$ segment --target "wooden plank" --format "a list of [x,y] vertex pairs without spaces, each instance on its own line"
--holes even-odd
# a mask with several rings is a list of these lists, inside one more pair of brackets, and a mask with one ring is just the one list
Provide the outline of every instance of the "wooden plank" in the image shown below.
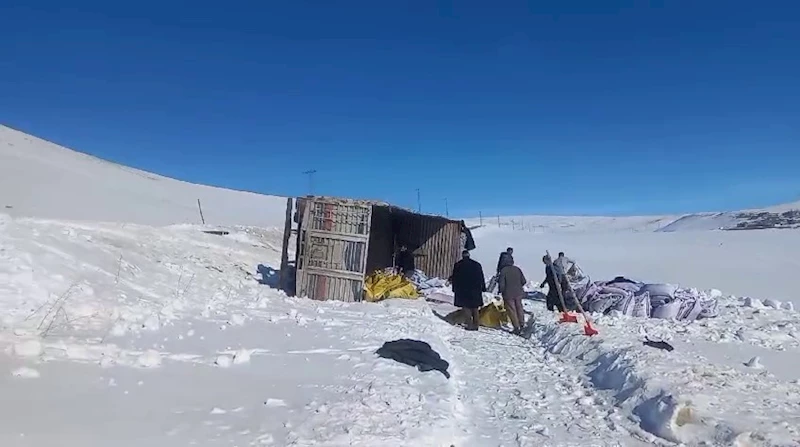
[[292,198],[287,198],[286,212],[285,217],[285,224],[283,236],[279,277],[279,289],[286,291],[289,283],[288,248],[290,237],[292,233],[292,217],[293,203]]
[[307,235],[310,237],[317,237],[327,239],[333,239],[346,241],[353,242],[365,242],[369,238],[362,235],[356,235],[349,233],[344,233],[328,231],[320,230],[307,230]]

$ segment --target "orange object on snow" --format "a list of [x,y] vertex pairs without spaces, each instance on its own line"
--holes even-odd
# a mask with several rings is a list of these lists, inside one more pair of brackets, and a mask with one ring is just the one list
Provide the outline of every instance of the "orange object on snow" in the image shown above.
[[560,320],[558,321],[561,323],[576,323],[578,322],[577,317],[576,315],[571,314],[567,312],[562,312],[562,315]]

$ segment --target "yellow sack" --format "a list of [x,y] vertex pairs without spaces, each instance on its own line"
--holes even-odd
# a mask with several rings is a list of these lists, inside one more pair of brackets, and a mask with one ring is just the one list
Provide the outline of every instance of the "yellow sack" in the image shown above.
[[365,278],[364,287],[367,301],[374,302],[389,298],[400,298],[413,299],[420,296],[414,284],[402,275],[388,273],[381,271],[377,271]]
[[[496,301],[492,301],[479,309],[479,322],[480,326],[498,329],[505,323],[510,323],[510,320],[502,302]],[[468,310],[464,309],[459,309],[448,314],[444,319],[454,325],[464,325],[468,319]]]
[[492,301],[479,309],[479,322],[481,326],[493,328],[500,328],[502,324],[510,322],[508,315],[502,302]]

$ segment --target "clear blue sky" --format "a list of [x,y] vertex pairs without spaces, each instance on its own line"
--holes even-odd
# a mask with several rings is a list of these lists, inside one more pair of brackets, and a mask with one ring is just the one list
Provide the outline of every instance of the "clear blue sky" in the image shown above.
[[379,198],[415,208],[417,187],[421,189],[423,211],[442,214],[448,197],[451,215],[527,213],[628,214],[728,209],[778,203],[800,198],[800,4],[796,1],[685,0],[661,1],[374,1],[104,1],[6,0],[0,4],[0,123],[117,162],[190,181],[283,195],[307,193],[303,170],[317,168],[316,193]]

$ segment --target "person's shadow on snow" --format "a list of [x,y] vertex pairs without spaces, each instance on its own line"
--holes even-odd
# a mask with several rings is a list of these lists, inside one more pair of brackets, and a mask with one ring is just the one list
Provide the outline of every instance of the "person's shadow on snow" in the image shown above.
[[276,289],[279,288],[279,271],[271,267],[261,264],[257,265],[257,272],[262,276],[258,280],[259,283]]

